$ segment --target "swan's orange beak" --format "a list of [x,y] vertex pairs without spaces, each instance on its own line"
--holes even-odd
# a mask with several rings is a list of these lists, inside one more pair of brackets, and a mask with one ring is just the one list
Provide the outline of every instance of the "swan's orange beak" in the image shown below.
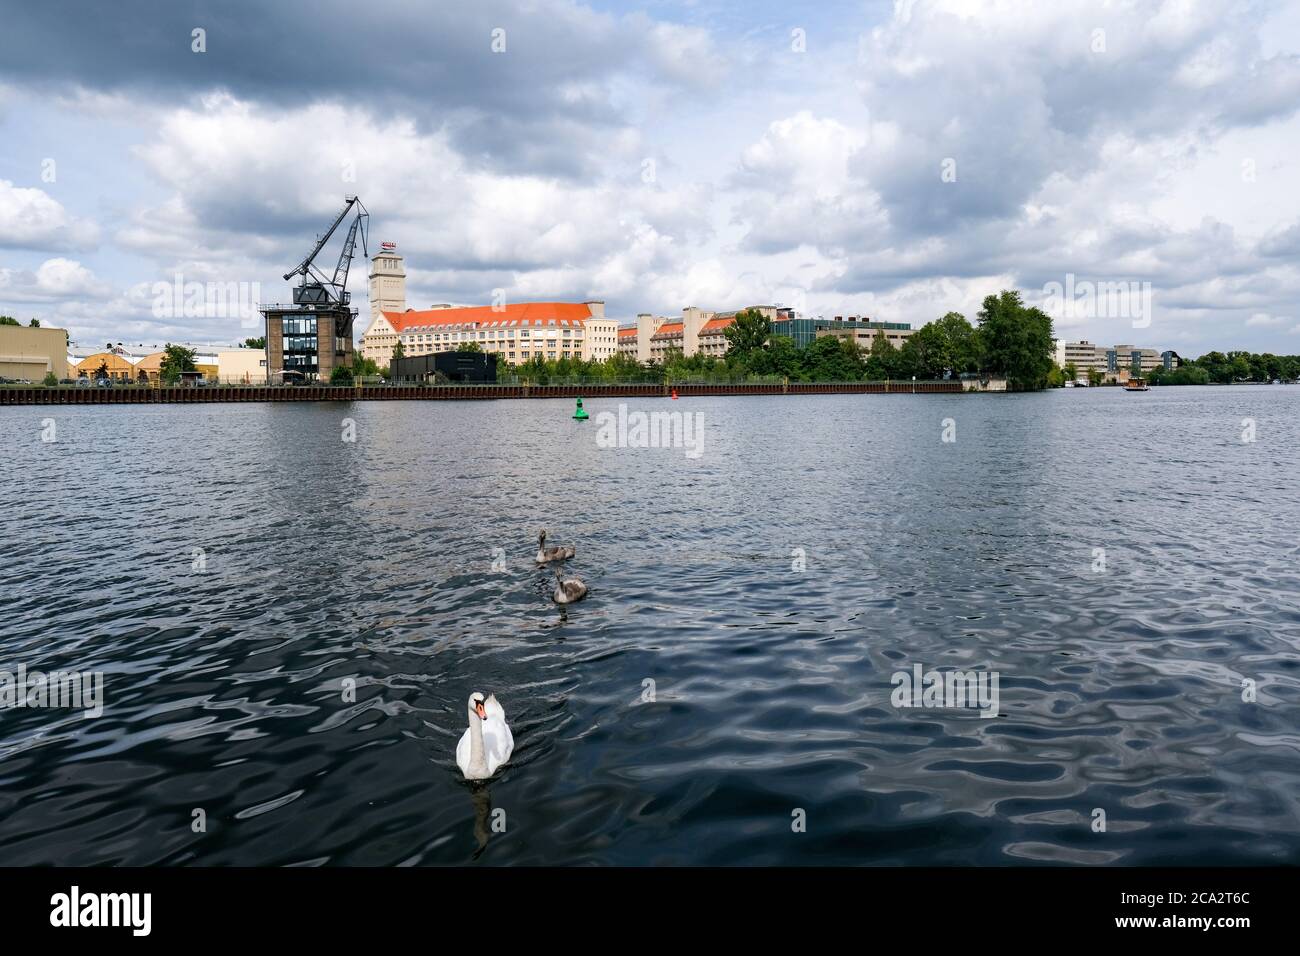
[[476,702],[475,707],[477,713],[480,718],[484,720],[486,719],[486,714],[484,704],[481,702]]

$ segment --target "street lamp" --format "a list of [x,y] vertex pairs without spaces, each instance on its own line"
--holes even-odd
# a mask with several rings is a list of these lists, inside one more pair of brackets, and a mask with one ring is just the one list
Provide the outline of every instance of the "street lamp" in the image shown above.
[[914,374],[912,377],[913,388],[912,389],[913,394],[915,394],[915,387],[916,377]]

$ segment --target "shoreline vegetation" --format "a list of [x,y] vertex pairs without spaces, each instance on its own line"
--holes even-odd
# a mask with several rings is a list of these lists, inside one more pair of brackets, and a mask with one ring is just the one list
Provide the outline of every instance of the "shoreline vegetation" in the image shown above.
[[894,382],[960,380],[962,376],[1006,380],[1010,392],[1047,388],[1054,365],[1052,323],[1047,313],[1024,305],[1019,292],[1006,290],[986,297],[974,325],[961,313],[951,312],[915,331],[900,348],[888,342],[883,332],[878,332],[869,350],[834,335],[821,336],[801,349],[790,337],[771,335],[771,322],[757,310],[742,310],[725,332],[729,348],[724,356],[668,354],[663,364],[644,364],[621,354],[602,361],[532,359],[515,365],[499,364],[498,376],[538,385],[631,382],[722,384]]
[[1282,356],[1269,353],[1251,353],[1243,351],[1224,353],[1212,351],[1196,359],[1184,361],[1176,368],[1168,370],[1158,368],[1147,374],[1147,381],[1152,384],[1168,385],[1251,384],[1266,384],[1274,381],[1293,382],[1300,378],[1300,355]]

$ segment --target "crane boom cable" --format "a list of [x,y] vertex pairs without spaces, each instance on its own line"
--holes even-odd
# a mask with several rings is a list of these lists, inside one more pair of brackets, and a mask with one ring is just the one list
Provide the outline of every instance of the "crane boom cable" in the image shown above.
[[[286,281],[298,274],[303,279],[294,290],[294,304],[327,305],[331,304],[346,306],[350,298],[345,288],[355,248],[357,233],[361,235],[363,252],[368,256],[367,238],[369,214],[357,195],[347,196],[344,207],[324,234],[318,238],[311,252],[297,267],[284,275]],[[315,261],[343,221],[355,207],[356,215],[348,230],[332,280],[317,266]]]
[[313,261],[323,248],[352,207],[357,201],[357,197],[353,196],[348,198],[343,209],[338,215],[327,231],[317,241],[313,249],[303,261],[294,269],[282,276],[287,281],[295,275],[301,275],[305,277],[312,266]]

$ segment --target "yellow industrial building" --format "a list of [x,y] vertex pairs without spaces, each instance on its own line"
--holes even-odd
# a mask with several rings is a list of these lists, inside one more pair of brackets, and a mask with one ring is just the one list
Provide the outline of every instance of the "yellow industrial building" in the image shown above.
[[39,383],[51,372],[59,379],[68,378],[67,354],[68,340],[66,331],[58,328],[36,328],[21,326],[0,325],[0,378]]

